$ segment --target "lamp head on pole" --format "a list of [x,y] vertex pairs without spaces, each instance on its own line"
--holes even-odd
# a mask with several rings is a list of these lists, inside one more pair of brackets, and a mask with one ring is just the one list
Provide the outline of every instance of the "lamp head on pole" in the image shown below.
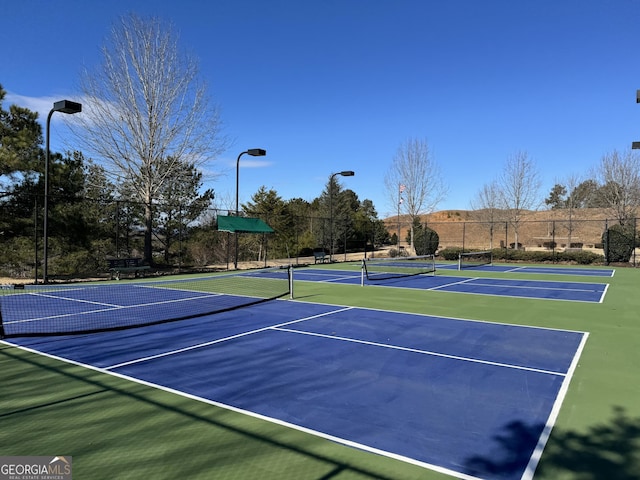
[[338,173],[340,174],[338,175],[345,176],[354,176],[355,174],[355,172],[353,171],[343,171]]
[[57,111],[68,114],[73,114],[78,113],[82,111],[82,105],[79,103],[67,100],[62,100],[54,103],[52,111]]
[[248,154],[252,156],[265,156],[266,154],[266,150],[262,149],[249,149],[245,152]]

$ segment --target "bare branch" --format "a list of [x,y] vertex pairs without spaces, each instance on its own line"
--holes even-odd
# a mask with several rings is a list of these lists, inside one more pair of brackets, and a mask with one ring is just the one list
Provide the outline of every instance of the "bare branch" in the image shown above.
[[536,165],[526,152],[520,151],[508,158],[503,171],[498,181],[501,206],[508,212],[509,222],[514,226],[515,242],[516,248],[518,244],[518,229],[522,219],[522,214],[529,210],[535,209],[540,205],[539,190],[541,186],[541,182]]
[[622,226],[635,217],[636,211],[640,206],[640,158],[637,153],[630,150],[620,153],[616,150],[604,155],[594,173],[596,179],[600,186],[599,193],[606,206]]
[[[391,204],[395,206],[402,200],[401,211],[409,214],[412,219],[421,214],[433,212],[439,203],[443,201],[449,191],[443,182],[439,166],[433,157],[426,140],[416,139],[409,139],[399,147],[391,165],[385,176],[384,182]],[[401,199],[400,196],[400,185],[403,185]]]
[[198,65],[195,60],[179,51],[177,38],[171,27],[154,18],[142,19],[133,14],[122,18],[112,29],[110,43],[102,49],[104,60],[101,68],[92,73],[84,72],[81,83],[85,98],[85,112],[76,128],[71,127],[79,140],[95,159],[105,166],[105,171],[120,184],[126,182],[135,189],[135,196],[146,205],[145,260],[153,262],[151,247],[153,220],[152,203],[167,182],[171,181],[187,165],[197,168],[212,159],[226,147],[226,141],[220,134],[221,124],[217,109],[209,105],[204,84],[198,79]]
[[[85,97],[85,106],[77,136],[96,159],[107,166],[107,170],[114,178],[130,180],[136,186],[139,199],[147,203],[184,162],[193,162],[197,167],[211,160],[226,147],[226,140],[220,136],[221,123],[217,109],[210,107],[206,94],[206,86],[198,79],[198,62],[179,51],[177,39],[170,26],[166,26],[157,19],[143,19],[132,15],[120,19],[111,32],[111,42],[102,49],[104,62],[99,70],[84,73],[81,84]],[[158,161],[172,157],[173,162],[165,163],[163,169],[154,168]]]
[[496,180],[484,185],[471,202],[471,209],[475,211],[476,216],[478,220],[492,223],[500,220],[502,211],[501,208],[501,197],[500,188]]

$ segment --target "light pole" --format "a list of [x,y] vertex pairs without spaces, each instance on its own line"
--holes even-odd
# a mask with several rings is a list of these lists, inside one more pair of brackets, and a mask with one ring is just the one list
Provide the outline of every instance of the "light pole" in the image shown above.
[[[640,149],[640,143],[639,141],[636,141],[632,142],[632,149]],[[637,90],[636,95],[636,103],[640,103],[640,90]]]
[[50,124],[51,118],[54,112],[60,112],[68,114],[74,114],[82,111],[82,104],[67,100],[62,100],[54,103],[48,115],[46,123],[46,142],[45,161],[44,184],[44,205],[43,244],[43,283],[48,283],[48,202],[49,180],[49,166],[50,144]]
[[334,178],[338,175],[345,176],[353,176],[355,175],[354,171],[341,171],[330,175],[329,186],[329,193],[330,215],[330,237],[329,260],[332,264],[333,242],[333,200],[332,202],[333,194],[333,182]]
[[[262,149],[248,149],[238,155],[236,165],[236,189],[235,208],[235,212],[236,216],[239,216],[239,169],[240,159],[242,155],[247,154],[253,156],[266,156],[266,150]],[[238,261],[238,234],[236,231],[235,236],[235,247],[234,268],[237,269]]]

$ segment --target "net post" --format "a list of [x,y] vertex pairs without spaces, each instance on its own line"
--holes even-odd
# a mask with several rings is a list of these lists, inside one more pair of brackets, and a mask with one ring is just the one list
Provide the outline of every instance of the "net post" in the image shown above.
[[461,271],[462,269],[462,253],[459,253],[458,260],[458,271]]
[[289,284],[289,297],[290,299],[294,299],[294,293],[293,272],[293,267],[290,263],[287,268],[288,268],[288,272],[287,272]]
[[365,283],[364,278],[365,280],[365,274],[366,264],[365,266],[366,259],[363,259],[361,262],[361,286],[363,286],[364,288]]
[[[2,314],[2,298],[0,298],[0,340],[4,339],[5,338],[5,334],[3,321]],[[4,289],[6,285],[2,285],[2,289]]]

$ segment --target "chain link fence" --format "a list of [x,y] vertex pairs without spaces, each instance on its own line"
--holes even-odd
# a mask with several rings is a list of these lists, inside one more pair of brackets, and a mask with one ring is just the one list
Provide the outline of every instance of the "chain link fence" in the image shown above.
[[[51,196],[49,200],[48,229],[48,278],[61,278],[79,276],[103,276],[108,274],[110,259],[145,259],[149,244],[153,267],[159,270],[185,271],[233,268],[236,253],[235,244],[237,235],[239,268],[314,263],[313,251],[322,248],[335,260],[345,260],[348,252],[369,252],[373,250],[373,226],[356,228],[351,219],[338,216],[334,218],[307,216],[239,213],[240,215],[260,218],[275,230],[272,234],[227,233],[217,230],[217,215],[235,215],[232,211],[225,209],[205,208],[194,212],[191,206],[179,205],[153,204],[149,210],[143,203],[125,201],[85,199],[61,200]],[[12,194],[0,193],[0,277],[42,279],[44,255],[44,204],[42,196],[26,196],[22,198]]]
[[[123,201],[82,199],[57,199],[52,196],[49,202],[48,253],[48,271],[51,278],[88,277],[108,275],[108,259],[131,258],[147,258],[150,250],[153,265],[157,270],[184,271],[199,271],[207,269],[228,269],[234,265],[236,234],[218,231],[216,221],[217,215],[234,215],[228,210],[207,208],[194,210],[192,206],[155,204],[148,210],[144,204]],[[603,256],[605,263],[619,262],[628,253],[626,263],[638,266],[639,231],[637,218],[623,226],[609,218],[563,218],[560,211],[551,211],[547,220],[523,220],[515,224],[503,221],[474,221],[453,215],[445,221],[423,221],[421,225],[435,231],[439,238],[439,249],[456,248],[466,251],[495,249],[556,252],[589,251]],[[398,246],[411,253],[410,224],[405,217],[385,219],[388,235],[380,235],[373,222],[356,225],[350,217],[338,217],[253,214],[248,216],[259,217],[274,229],[274,234],[238,234],[238,265],[242,268],[290,264],[299,265],[314,263],[314,250],[322,249],[334,261],[361,259],[367,256],[389,256]],[[0,276],[39,280],[43,271],[43,198],[39,196],[19,196],[0,192]]]
[[[605,263],[628,263],[633,266],[638,266],[640,251],[640,234],[638,218],[634,218],[622,226],[618,221],[608,218],[563,218],[555,211],[548,220],[531,220],[523,219],[515,226],[513,222],[503,221],[478,221],[458,219],[454,216],[451,220],[422,222],[421,226],[429,228],[437,233],[439,238],[439,250],[450,248],[465,251],[481,251],[497,249],[548,252],[554,253],[587,251],[602,256]],[[393,232],[400,232],[398,245],[404,249],[410,249],[410,222],[405,218],[389,220],[388,225]]]

